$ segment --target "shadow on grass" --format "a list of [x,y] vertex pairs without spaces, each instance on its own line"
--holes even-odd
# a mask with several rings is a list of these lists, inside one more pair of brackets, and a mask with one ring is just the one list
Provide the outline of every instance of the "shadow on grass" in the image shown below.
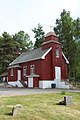
[[12,116],[12,113],[7,113],[4,115]]
[[58,101],[60,102],[56,103],[56,105],[64,105],[65,106],[66,105],[64,101]]

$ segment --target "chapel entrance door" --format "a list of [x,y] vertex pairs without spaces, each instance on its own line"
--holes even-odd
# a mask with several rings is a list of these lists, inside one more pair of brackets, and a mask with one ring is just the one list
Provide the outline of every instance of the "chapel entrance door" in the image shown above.
[[33,88],[33,77],[29,77],[28,80],[28,86],[29,88]]
[[55,67],[55,78],[59,83],[61,79],[61,67]]
[[21,70],[18,70],[18,81],[21,80]]

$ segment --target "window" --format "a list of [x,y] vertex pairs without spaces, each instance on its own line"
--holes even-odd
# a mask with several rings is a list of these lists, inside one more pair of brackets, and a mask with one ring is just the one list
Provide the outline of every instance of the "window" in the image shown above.
[[33,65],[30,66],[31,72],[31,74],[34,74],[35,72],[35,66]]
[[59,51],[60,50],[56,49],[56,57],[59,58]]
[[27,67],[25,65],[23,68],[23,75],[25,76],[27,73]]
[[11,72],[11,76],[15,75],[14,74],[14,69],[12,67]]

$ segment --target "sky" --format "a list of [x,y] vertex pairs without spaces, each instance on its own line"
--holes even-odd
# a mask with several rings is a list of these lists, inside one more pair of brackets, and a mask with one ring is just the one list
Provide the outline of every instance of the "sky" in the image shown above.
[[38,24],[39,22],[42,27],[43,25],[43,29],[45,33],[45,34],[50,31],[50,26],[55,26],[56,19],[59,18],[60,18],[60,14],[63,10],[64,8],[66,11],[70,11],[71,15],[71,16],[73,19],[77,19],[77,17],[80,17],[80,0],[0,0],[0,36],[5,31],[12,35],[13,34],[17,33],[21,30],[29,34],[30,38],[33,42],[33,44],[35,40],[34,38],[34,34],[31,29],[34,29],[34,27],[38,28]]

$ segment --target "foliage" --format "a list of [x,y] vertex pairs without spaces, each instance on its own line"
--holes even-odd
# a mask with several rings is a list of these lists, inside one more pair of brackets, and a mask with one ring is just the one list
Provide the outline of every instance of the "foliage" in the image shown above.
[[73,21],[74,31],[74,39],[76,42],[77,50],[76,48],[75,61],[76,65],[75,70],[75,75],[76,77],[74,78],[80,79],[80,18],[77,18],[77,19]]
[[31,30],[34,32],[35,36],[34,38],[36,39],[34,46],[34,48],[37,48],[41,46],[41,45],[44,41],[44,32],[42,28],[44,28],[39,24],[38,23],[38,28],[35,28]]
[[73,45],[74,47],[75,41],[73,39],[73,20],[70,16],[70,12],[66,12],[64,9],[63,11],[60,15],[61,18],[56,20],[56,27],[54,27],[54,31],[55,31],[59,38],[59,40],[62,44],[63,50],[68,59],[70,60],[70,55],[69,55],[71,50],[72,52],[74,50]]
[[29,35],[23,31],[20,31],[14,35],[13,36],[13,40],[17,42],[19,44],[19,48],[18,49],[20,53],[21,51],[21,53],[28,50],[33,48],[33,44],[31,40],[30,39]]
[[12,38],[13,37],[6,32],[4,32],[0,38],[0,60],[1,68],[1,72],[3,72],[7,70],[6,66],[7,68],[7,66],[11,61],[11,60],[15,59],[14,58],[15,53],[14,52],[16,48],[16,45]]
[[1,37],[0,35],[0,73],[5,72],[6,71],[8,66],[10,62],[14,60],[17,56],[23,52],[28,50],[32,48],[33,46],[33,44],[31,40],[30,39],[29,35],[24,32],[25,31],[21,31],[17,33],[16,34],[11,36],[12,35],[10,35],[6,32],[3,33]]
[[68,59],[70,63],[70,77],[72,77],[77,78],[80,72],[79,73],[80,69],[78,66],[80,65],[79,58],[80,60],[80,46],[79,42],[80,38],[80,19],[78,18],[77,20],[73,20],[71,16],[70,17],[70,13],[68,10],[68,12],[64,9],[62,13],[61,11],[60,18],[61,19],[56,19],[56,27],[54,27],[54,30],[57,35],[58,35],[59,39],[59,40],[62,44],[62,48],[64,53]]
[[80,18],[77,18],[77,19],[73,21],[74,29],[74,38],[77,42],[80,41]]

